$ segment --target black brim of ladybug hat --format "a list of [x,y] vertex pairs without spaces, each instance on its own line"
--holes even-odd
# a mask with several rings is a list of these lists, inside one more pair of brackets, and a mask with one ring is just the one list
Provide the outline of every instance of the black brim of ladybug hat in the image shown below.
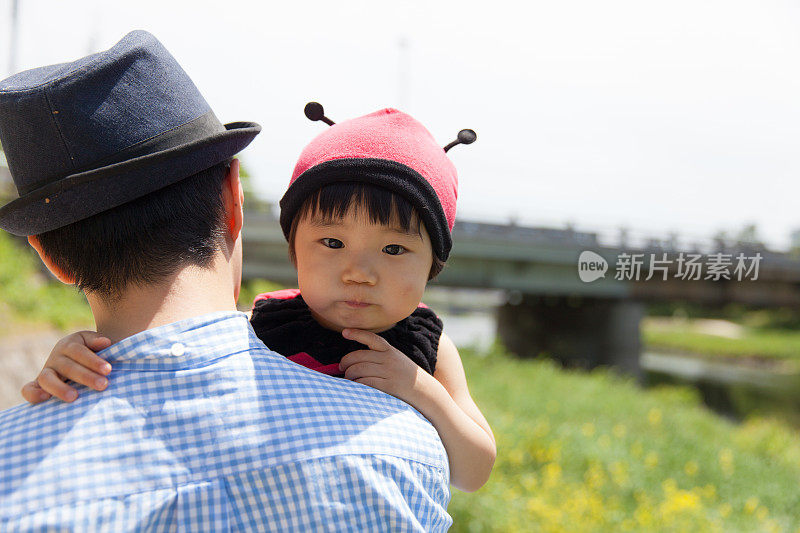
[[359,182],[384,188],[403,197],[415,207],[429,234],[434,255],[443,262],[447,262],[452,246],[452,238],[449,230],[448,223],[437,194],[427,179],[412,168],[396,161],[376,158],[341,158],[323,162],[308,169],[293,181],[280,201],[280,223],[285,236],[288,241],[293,219],[306,199],[319,189],[329,184],[341,182]]
[[189,142],[145,155],[94,169],[70,175],[23,195],[0,208],[0,228],[18,236],[35,235],[62,227],[117,207],[180,181],[201,171],[228,160],[245,148],[262,129],[255,122],[233,122],[225,125],[223,130]]

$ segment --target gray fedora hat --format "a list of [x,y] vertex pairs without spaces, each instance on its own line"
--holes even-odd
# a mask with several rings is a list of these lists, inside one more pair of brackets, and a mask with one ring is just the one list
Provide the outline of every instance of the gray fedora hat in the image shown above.
[[110,49],[72,62],[33,69],[16,74],[0,82],[0,139],[19,197],[0,208],[0,228],[17,235],[35,235],[73,223],[139,198],[231,158],[249,144],[262,128],[254,122],[238,122],[222,125],[187,74],[157,39],[145,31],[133,31]]

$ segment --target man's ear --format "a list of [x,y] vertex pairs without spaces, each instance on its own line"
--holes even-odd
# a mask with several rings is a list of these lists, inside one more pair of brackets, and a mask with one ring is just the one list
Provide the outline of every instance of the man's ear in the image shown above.
[[42,261],[51,273],[60,281],[65,284],[74,285],[75,281],[74,275],[63,270],[48,257],[43,251],[39,240],[37,236],[33,235],[34,236],[28,236],[28,243],[35,249]]
[[239,237],[243,224],[243,204],[244,198],[243,189],[239,175],[239,161],[233,158],[223,183],[223,194],[225,214],[225,222],[229,237],[234,241]]

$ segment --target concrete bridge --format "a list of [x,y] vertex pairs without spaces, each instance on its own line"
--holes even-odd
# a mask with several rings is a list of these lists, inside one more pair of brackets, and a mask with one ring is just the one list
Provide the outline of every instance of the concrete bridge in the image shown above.
[[[800,309],[800,257],[772,252],[759,245],[717,241],[681,246],[674,238],[667,241],[650,240],[635,246],[601,243],[596,234],[565,229],[538,228],[480,223],[458,220],[453,231],[454,245],[447,266],[433,284],[446,287],[497,289],[506,291],[507,301],[498,312],[498,333],[507,347],[518,354],[531,355],[546,352],[570,366],[592,367],[601,364],[612,365],[638,375],[640,349],[639,324],[648,302],[679,301],[716,306],[734,303],[763,307],[788,307]],[[289,284],[296,282],[294,270],[287,257],[287,245],[274,214],[249,212],[245,216],[244,278],[265,278]],[[605,277],[586,282],[579,277],[579,259],[584,251],[595,252],[595,262],[608,264]]]

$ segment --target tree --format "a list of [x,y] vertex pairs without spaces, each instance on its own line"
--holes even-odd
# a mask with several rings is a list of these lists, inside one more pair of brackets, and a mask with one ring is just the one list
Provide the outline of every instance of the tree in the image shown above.
[[4,153],[2,149],[2,145],[0,143],[0,205],[7,203],[14,195],[15,191],[8,168]]
[[738,242],[752,244],[763,244],[758,234],[757,227],[755,223],[748,223],[743,226],[736,235],[736,239]]
[[253,186],[252,177],[240,158],[240,178],[245,196],[245,208],[249,211],[255,211],[267,213],[273,213],[273,204],[262,199],[258,194]]

